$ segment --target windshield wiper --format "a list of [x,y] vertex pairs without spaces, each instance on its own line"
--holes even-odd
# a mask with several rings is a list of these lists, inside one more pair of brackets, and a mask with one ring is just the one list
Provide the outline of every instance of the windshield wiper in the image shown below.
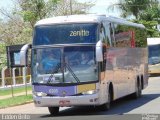
[[77,82],[81,82],[80,81],[71,68],[66,62],[65,65],[68,69],[69,71],[75,79]]
[[[67,68],[70,73],[71,73],[75,80],[79,83],[80,81],[71,68],[66,62],[64,65],[64,67],[66,67]],[[54,75],[58,70],[61,66],[60,67],[60,63],[58,64],[57,65],[50,76],[49,77],[47,81],[47,84],[51,82],[51,81],[54,76]]]
[[54,68],[56,69],[53,69],[52,73],[49,77],[47,81],[47,83],[50,83],[52,79],[53,78],[55,73],[57,72],[60,67],[60,63],[58,63],[56,67]]

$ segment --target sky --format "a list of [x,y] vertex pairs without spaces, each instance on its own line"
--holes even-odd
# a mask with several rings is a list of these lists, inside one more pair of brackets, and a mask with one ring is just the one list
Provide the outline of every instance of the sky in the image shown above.
[[[110,15],[118,17],[120,16],[120,13],[116,10],[114,10],[114,11],[110,9],[109,11],[108,7],[110,6],[117,3],[119,0],[94,0],[92,1],[96,1],[95,4],[95,6],[91,8],[89,12],[91,13],[104,14]],[[80,2],[90,1],[92,0],[77,0]]]
[[3,7],[8,9],[12,7],[12,0],[0,0],[0,8]]
[[118,2],[118,0],[97,0],[95,5],[92,9],[91,7],[90,12],[92,13],[107,14],[108,15],[117,16],[117,17],[121,14],[116,10],[112,11],[112,9],[108,9],[110,6]]
[[[0,8],[7,9],[7,11],[11,10],[12,6],[13,8],[12,1],[12,0],[0,0]],[[0,13],[0,19],[4,19],[4,15],[3,17]]]
[[[97,1],[95,2],[95,6],[91,8],[89,12],[91,13],[104,14],[110,15],[114,16],[119,17],[120,13],[116,10],[113,11],[111,10],[106,9],[111,5],[117,3],[118,0],[94,0],[92,1]],[[12,4],[12,0],[0,0],[0,9],[2,7],[9,10],[10,9],[13,7]],[[77,1],[83,2],[87,1],[91,1],[91,0],[79,0]],[[1,19],[3,17],[1,16],[0,16]]]

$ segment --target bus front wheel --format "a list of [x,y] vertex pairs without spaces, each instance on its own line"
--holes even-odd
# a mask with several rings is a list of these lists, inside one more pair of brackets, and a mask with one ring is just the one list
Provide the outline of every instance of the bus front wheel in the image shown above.
[[104,111],[111,109],[110,108],[111,101],[111,97],[112,93],[111,95],[111,90],[109,90],[108,95],[108,101],[104,104],[101,106],[101,110]]
[[52,115],[56,116],[59,112],[59,107],[48,107],[48,109],[51,115]]

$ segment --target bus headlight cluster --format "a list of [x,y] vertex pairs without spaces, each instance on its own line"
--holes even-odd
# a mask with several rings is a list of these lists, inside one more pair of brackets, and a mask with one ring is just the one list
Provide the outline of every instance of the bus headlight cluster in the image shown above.
[[82,92],[83,95],[90,95],[95,94],[99,91],[97,90],[89,90],[91,91]]
[[34,92],[33,94],[36,96],[40,97],[47,96],[47,94],[43,92]]

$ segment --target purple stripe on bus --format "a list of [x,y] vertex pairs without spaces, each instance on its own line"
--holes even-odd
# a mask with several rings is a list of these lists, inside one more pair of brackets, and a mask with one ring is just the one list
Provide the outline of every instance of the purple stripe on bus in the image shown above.
[[76,93],[76,86],[72,86],[60,87],[49,86],[41,85],[36,86],[35,84],[34,89],[34,91],[37,92],[43,92],[50,95],[61,96],[66,96],[75,95]]

